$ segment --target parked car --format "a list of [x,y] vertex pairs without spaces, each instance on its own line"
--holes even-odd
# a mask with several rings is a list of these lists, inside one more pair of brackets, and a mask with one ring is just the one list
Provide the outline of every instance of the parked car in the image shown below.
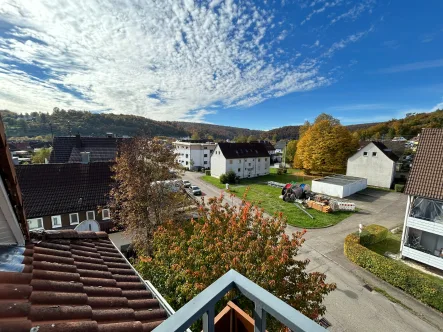
[[201,189],[197,186],[193,185],[190,187],[193,194],[197,196],[197,195],[201,195],[202,194]]
[[191,185],[190,181],[187,180],[183,180],[183,185],[186,189],[187,188],[191,187]]

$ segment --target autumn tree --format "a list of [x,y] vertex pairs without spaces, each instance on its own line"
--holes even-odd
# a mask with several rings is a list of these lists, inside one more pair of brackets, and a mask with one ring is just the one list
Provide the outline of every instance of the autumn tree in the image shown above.
[[305,121],[303,125],[301,127],[300,125],[299,132],[299,138],[301,138],[307,131],[311,126],[310,122],[309,121]]
[[[211,198],[206,206],[201,206],[196,219],[179,225],[169,222],[160,226],[154,235],[153,254],[149,257],[142,258],[138,268],[144,278],[149,279],[175,309],[179,308],[232,268],[270,292],[312,319],[315,319],[324,314],[326,309],[322,302],[325,296],[337,287],[325,282],[326,276],[318,272],[306,272],[309,260],[298,260],[296,256],[305,240],[303,236],[305,231],[293,233],[290,237],[285,232],[286,222],[281,214],[270,217],[264,217],[264,211],[253,206],[243,198],[243,204],[239,206],[232,206],[223,203],[223,196],[216,198]],[[235,293],[224,297],[218,308],[223,307]]]
[[134,138],[123,143],[113,168],[116,185],[110,192],[110,207],[113,220],[119,225],[123,227],[132,238],[134,246],[139,253],[148,254],[152,244],[152,236],[157,227],[168,220],[174,220],[182,207],[188,203],[185,193],[175,184],[179,182],[166,181],[174,178],[174,172],[178,172],[178,165],[175,160],[175,156],[167,144],[158,139],[140,138]]
[[246,136],[239,136],[234,139],[236,143],[246,143],[248,139]]
[[346,168],[347,159],[358,149],[358,141],[352,135],[348,129],[340,124],[338,120],[328,118],[323,116],[316,119],[314,123],[306,132],[299,141],[294,159],[294,167],[305,169],[308,174],[310,171],[333,172],[343,172]]
[[196,131],[195,130],[192,134],[191,139],[194,140],[199,140],[200,138],[200,136],[198,132]]
[[283,154],[285,157],[285,162],[288,163],[292,163],[293,160],[296,152],[298,140],[290,140],[286,145],[285,152],[284,150]]
[[33,164],[41,164],[45,163],[45,159],[49,159],[51,153],[51,149],[49,148],[42,148],[36,152],[32,155],[31,160]]

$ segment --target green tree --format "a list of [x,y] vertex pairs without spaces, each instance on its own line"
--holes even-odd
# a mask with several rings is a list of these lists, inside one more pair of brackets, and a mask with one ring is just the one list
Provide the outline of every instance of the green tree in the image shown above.
[[251,135],[247,138],[247,142],[256,142],[257,140],[257,138],[255,136]]
[[51,149],[49,148],[42,148],[33,154],[31,160],[33,164],[40,164],[45,163],[45,159],[49,159],[51,153]]
[[287,144],[285,150],[284,152],[283,150],[283,156],[285,156],[285,162],[287,163],[291,163],[293,162],[297,147],[298,140],[290,140]]
[[200,136],[198,132],[196,131],[195,130],[192,134],[191,139],[194,140],[199,140],[200,138]]
[[339,124],[338,120],[325,119],[317,121],[307,131],[299,141],[294,160],[294,166],[298,168],[304,168],[308,173],[311,171],[334,172],[342,172],[346,169],[347,159],[358,149],[358,141],[355,139],[347,128]]
[[[168,222],[159,227],[154,236],[152,256],[142,258],[138,268],[143,277],[151,281],[174,308],[178,309],[229,270],[234,269],[312,319],[316,319],[325,313],[326,308],[322,302],[325,296],[336,288],[335,284],[325,283],[326,275],[319,272],[306,272],[309,261],[297,259],[297,255],[304,241],[304,231],[294,233],[290,236],[285,233],[286,223],[281,214],[270,217],[264,217],[264,211],[253,206],[243,198],[243,206],[233,206],[223,203],[223,197],[209,199],[207,207],[201,206],[196,219],[186,223],[179,224]],[[231,293],[220,301],[219,307],[223,307],[235,294]]]
[[124,142],[121,148],[115,164],[112,168],[116,184],[110,193],[110,205],[112,218],[117,224],[125,229],[132,236],[132,241],[138,253],[149,254],[152,243],[152,236],[157,227],[168,220],[173,220],[184,214],[178,210],[188,203],[186,196],[182,191],[177,189],[173,183],[164,181],[174,179],[175,173],[179,173],[179,166],[176,162],[174,153],[163,141],[155,139],[151,140],[147,138],[135,138],[128,142]]
[[277,142],[278,138],[277,134],[274,134],[272,137],[272,143],[276,144],[275,143]]
[[239,136],[234,139],[236,143],[246,143],[248,139],[246,136]]

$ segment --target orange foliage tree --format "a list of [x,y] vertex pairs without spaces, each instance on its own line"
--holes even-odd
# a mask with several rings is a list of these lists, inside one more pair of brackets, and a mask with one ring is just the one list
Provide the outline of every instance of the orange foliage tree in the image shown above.
[[[325,307],[322,303],[324,297],[336,288],[335,284],[325,283],[326,275],[318,272],[305,272],[310,260],[297,260],[296,256],[304,240],[303,236],[305,232],[297,232],[289,236],[285,233],[286,222],[281,214],[265,218],[263,210],[254,207],[244,199],[241,207],[224,204],[222,196],[218,198],[211,198],[206,206],[200,207],[197,219],[180,224],[170,222],[160,226],[154,235],[153,256],[142,258],[138,266],[139,271],[156,286],[174,308],[178,309],[190,300],[229,270],[234,269],[309,317],[315,319],[325,313]],[[224,306],[231,296],[226,296],[219,305]]]

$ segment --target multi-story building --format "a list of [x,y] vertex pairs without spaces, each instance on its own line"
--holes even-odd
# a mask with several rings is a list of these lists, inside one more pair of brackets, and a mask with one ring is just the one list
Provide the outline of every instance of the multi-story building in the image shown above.
[[217,144],[210,140],[179,140],[173,143],[174,147],[174,151],[177,156],[177,161],[184,167],[188,169],[196,169],[203,168],[207,169],[211,168],[211,156]]
[[408,197],[401,247],[401,256],[412,259],[430,266],[443,270],[443,129],[431,128],[424,129],[420,136],[417,151],[406,186],[405,191]]
[[231,170],[234,171],[239,178],[247,178],[265,175],[269,174],[270,162],[270,156],[264,144],[260,143],[219,143],[216,148],[211,158],[211,175],[217,178]]

